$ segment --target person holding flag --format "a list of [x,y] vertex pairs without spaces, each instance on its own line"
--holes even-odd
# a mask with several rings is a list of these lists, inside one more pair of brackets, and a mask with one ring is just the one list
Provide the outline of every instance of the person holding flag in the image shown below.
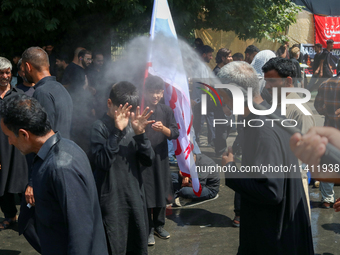
[[[175,29],[167,0],[155,0],[153,10],[150,32],[150,45],[148,54],[149,58],[145,74],[145,80],[149,74],[162,78],[165,83],[164,92],[164,100],[166,105],[170,106],[174,114],[177,124],[179,132],[179,136],[174,144],[175,153],[179,167],[183,175],[192,179],[192,185],[194,193],[199,197],[202,191],[198,176],[195,170],[195,164],[192,151],[194,147],[192,140],[192,136],[193,132],[192,128],[193,118],[191,111],[189,89],[188,82],[183,63],[183,61]],[[141,105],[143,110],[144,102],[144,98],[142,97]],[[142,94],[145,95],[145,81],[144,83]],[[163,51],[166,46],[167,50]]]

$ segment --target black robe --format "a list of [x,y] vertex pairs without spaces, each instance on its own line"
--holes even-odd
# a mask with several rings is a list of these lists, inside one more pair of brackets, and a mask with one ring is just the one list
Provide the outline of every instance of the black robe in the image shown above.
[[[251,113],[246,117],[246,123],[251,119],[261,119],[265,123],[263,127],[252,127],[246,126],[244,130],[244,138],[242,162],[242,166],[281,166],[292,166],[291,171],[287,173],[280,171],[276,173],[260,173],[244,174],[236,173],[234,177],[239,177],[239,179],[226,179],[226,184],[235,191],[241,194],[241,218],[239,255],[252,254],[270,255],[285,254],[289,255],[314,254],[309,216],[306,198],[304,191],[300,172],[298,166],[298,161],[290,149],[289,144],[290,135],[276,125],[282,125],[276,121],[273,128],[271,122],[265,121],[266,116],[258,116]],[[271,107],[264,101],[262,105],[269,109]],[[297,172],[293,171],[295,165]],[[255,126],[255,121],[250,124]],[[232,176],[227,174],[226,178]]]
[[120,255],[132,252],[135,254],[147,254],[147,216],[144,189],[140,164],[146,166],[151,166],[154,157],[154,153],[150,143],[145,134],[137,135],[136,136],[130,124],[122,131],[115,128],[114,120],[105,114],[101,120],[97,120],[94,124],[91,131],[91,145],[90,158],[92,163],[99,196],[105,230],[107,235],[110,253]]
[[32,170],[32,178],[34,190],[36,228],[40,241],[42,254],[50,255],[69,254],[89,255],[108,254],[107,247],[95,182],[87,156],[74,142],[62,138],[58,132],[48,139],[42,146],[34,159]]
[[[1,166],[0,175],[0,196],[3,196],[5,191],[9,193],[22,193],[25,189],[28,182],[28,171],[25,156],[22,155],[19,150],[12,145],[9,145],[7,136],[0,130],[0,162]],[[0,107],[3,101],[17,94],[22,92],[13,87],[6,94],[3,99],[0,97]]]
[[149,120],[161,121],[163,125],[171,130],[171,136],[168,138],[161,132],[154,131],[149,124],[146,129],[146,134],[150,141],[155,154],[152,166],[145,168],[142,173],[146,196],[147,208],[165,207],[167,202],[170,203],[173,199],[172,183],[169,165],[168,148],[167,140],[178,139],[179,133],[177,123],[174,117],[174,114],[171,108],[163,104],[157,104],[155,109]]

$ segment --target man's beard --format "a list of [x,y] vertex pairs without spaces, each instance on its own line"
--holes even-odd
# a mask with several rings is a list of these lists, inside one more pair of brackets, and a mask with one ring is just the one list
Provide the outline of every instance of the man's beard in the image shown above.
[[82,60],[82,64],[84,68],[87,68],[88,66],[84,60]]
[[25,83],[30,83],[27,79],[25,75],[24,76],[20,76],[23,80]]
[[33,79],[25,70],[25,75],[24,76],[26,80],[26,82],[30,83],[34,83]]

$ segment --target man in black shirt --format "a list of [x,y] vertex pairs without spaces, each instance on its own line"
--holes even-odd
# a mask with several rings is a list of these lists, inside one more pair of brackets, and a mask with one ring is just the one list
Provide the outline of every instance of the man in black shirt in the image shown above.
[[90,88],[90,90],[95,91],[94,98],[93,97],[94,102],[94,106],[96,118],[101,118],[106,111],[107,105],[106,100],[107,102],[107,95],[110,91],[109,84],[105,76],[104,67],[104,57],[102,53],[98,52],[93,54],[93,59],[92,63],[86,70],[88,80],[88,84]]
[[78,55],[78,61],[77,63],[71,62],[65,70],[64,75],[62,82],[63,85],[67,87],[68,91],[71,93],[73,93],[79,89],[84,88],[84,87],[87,83],[86,78],[86,74],[85,69],[89,66],[92,61],[92,53],[89,51],[85,50],[81,50]]
[[32,179],[34,187],[34,195],[35,201],[30,205],[35,207],[36,230],[40,241],[42,254],[79,254],[95,255],[99,254],[108,255],[107,246],[95,182],[89,162],[85,153],[74,143],[61,137],[60,133],[54,133],[48,120],[47,114],[36,100],[25,95],[17,95],[4,102],[1,109],[1,128],[7,137],[9,143],[15,146],[24,154],[35,153],[32,169]]
[[332,50],[334,45],[334,41],[331,39],[329,40],[327,40],[327,48],[323,50],[321,57],[320,64],[320,73],[319,77],[322,78],[332,78],[333,76],[333,71],[330,65],[331,54],[331,50]]
[[215,59],[217,64],[215,68],[213,70],[214,74],[217,75],[221,68],[225,65],[233,61],[233,59],[231,55],[231,50],[225,48],[221,48],[217,53],[217,54]]
[[28,81],[25,76],[25,74],[24,67],[20,64],[22,63],[22,59],[20,59],[17,65],[18,69],[18,75],[22,78],[23,82],[24,83],[17,84],[17,86],[16,87],[24,92],[26,95],[31,96],[32,96],[35,90],[34,87],[34,83],[28,82]]
[[45,50],[48,55],[50,67],[49,69],[52,76],[56,76],[57,74],[56,60],[56,56],[53,50],[54,48],[53,44],[52,43],[48,43],[46,46]]
[[[62,85],[56,81],[56,78],[50,75],[49,68],[49,61],[47,53],[39,47],[30,47],[23,52],[22,59],[22,65],[25,71],[25,76],[28,82],[35,83],[33,98],[37,99],[46,112],[47,116],[52,128],[52,130],[57,131],[66,138],[70,139],[70,134],[72,115],[73,104],[70,95]],[[34,200],[32,179],[30,180],[25,193],[27,204]]]
[[313,66],[312,64],[313,71],[313,75],[307,89],[312,92],[314,90],[318,88],[321,83],[321,81],[323,80],[319,79],[320,68],[321,70],[320,64],[322,52],[322,46],[319,42],[318,44],[315,44],[315,51],[316,53],[314,57]]
[[[93,111],[94,107],[94,99],[91,88],[88,83],[88,82],[85,70],[90,64],[92,61],[92,53],[87,50],[81,50],[78,55],[78,64],[74,66],[74,72],[71,77],[69,87],[68,85],[68,90],[72,99],[74,108],[73,109],[73,116],[71,128],[71,139],[75,142],[86,152],[88,152],[90,143],[89,142],[91,126],[95,119],[95,115]],[[73,66],[72,62],[69,66]]]
[[245,59],[244,61],[250,64],[251,64],[254,58],[259,51],[260,53],[260,50],[254,45],[249,45],[246,49],[244,53],[245,53]]
[[59,53],[56,57],[57,81],[59,81],[61,82],[66,68],[67,68],[70,63],[68,55],[65,53]]
[[55,77],[51,76],[49,70],[49,61],[47,53],[42,49],[38,47],[33,47],[26,49],[22,56],[22,62],[25,72],[25,76],[28,82],[35,83],[35,90],[33,97],[39,101],[39,102],[44,108],[46,112],[52,128],[55,131],[59,131],[63,137],[68,138],[70,137],[70,131],[71,125],[73,104],[70,96],[66,90],[61,84],[57,82]]
[[86,71],[88,79],[89,85],[90,86],[96,89],[101,86],[103,85],[103,75],[104,77],[103,70],[104,59],[103,54],[102,54],[98,52],[93,54],[93,60],[91,65],[89,65]]

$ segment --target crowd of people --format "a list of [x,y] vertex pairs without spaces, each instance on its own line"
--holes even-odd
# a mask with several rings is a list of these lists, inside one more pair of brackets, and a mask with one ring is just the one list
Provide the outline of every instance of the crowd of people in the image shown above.
[[[183,206],[188,203],[218,198],[220,174],[216,172],[199,172],[198,177],[202,187],[201,196],[197,197],[191,187],[191,180],[181,172],[170,172],[174,147],[172,140],[176,140],[180,134],[172,109],[164,104],[163,98],[165,83],[160,77],[148,75],[143,92],[130,82],[122,81],[111,83],[104,80],[104,54],[79,47],[75,49],[72,62],[65,53],[54,54],[53,45],[48,45],[44,48],[31,47],[13,58],[14,65],[6,58],[0,56],[0,114],[1,118],[0,147],[0,206],[5,218],[0,225],[1,230],[9,228],[17,221],[15,193],[22,197],[19,221],[19,231],[38,252],[45,254],[148,254],[147,246],[155,244],[154,234],[163,239],[170,239],[170,234],[165,228],[166,205]],[[202,116],[201,87],[209,92],[209,86],[194,81],[190,89],[194,134],[193,145],[194,159],[197,166],[212,167],[216,162],[199,151],[202,126],[206,121],[208,130],[207,146],[214,146],[216,157],[220,158],[222,166],[237,167],[235,160],[237,155],[242,156],[241,166],[295,166],[298,170],[303,163],[318,165],[328,141],[340,148],[336,132],[332,129],[313,128],[316,124],[312,115],[306,115],[294,104],[286,105],[286,116],[275,110],[276,115],[295,121],[304,136],[294,135],[291,139],[285,130],[267,121],[267,116],[254,114],[246,103],[244,115],[234,116],[233,111],[233,95],[229,89],[217,89],[222,99],[222,105],[213,104],[213,97],[207,101],[207,113]],[[254,173],[245,177],[237,172],[225,175],[225,184],[235,191],[233,225],[240,228],[239,254],[314,254],[313,247],[307,177],[307,171],[284,173]],[[217,78],[224,84],[235,84],[246,91],[251,87],[253,102],[267,109],[271,108],[273,97],[277,95],[277,105],[281,106],[281,88],[301,87],[302,72],[299,65],[300,49],[294,45],[290,50],[287,42],[275,53],[270,50],[259,50],[255,45],[249,45],[243,54],[224,48],[218,50],[215,58],[216,66],[207,78]],[[339,128],[340,104],[330,99],[337,95],[338,78],[331,78],[325,82],[311,82],[308,87],[319,90],[314,105],[319,113],[326,116],[325,125]],[[334,43],[330,40],[322,54],[316,56],[313,68],[317,77],[328,77],[329,55]],[[323,177],[320,186],[325,209],[335,202],[330,179]],[[197,38],[195,42],[195,48],[205,65],[212,60],[214,50]],[[232,123],[237,121],[237,136],[232,148],[227,148],[227,136],[236,130]],[[264,123],[259,129],[245,124],[255,119]],[[299,93],[291,92],[286,95],[287,99],[300,99]],[[226,120],[225,125],[214,125],[214,119]],[[146,108],[140,109],[142,93]],[[315,45],[316,53],[321,54],[320,45]],[[302,104],[308,112],[313,112],[307,104]],[[333,205],[339,211],[340,201]]]

